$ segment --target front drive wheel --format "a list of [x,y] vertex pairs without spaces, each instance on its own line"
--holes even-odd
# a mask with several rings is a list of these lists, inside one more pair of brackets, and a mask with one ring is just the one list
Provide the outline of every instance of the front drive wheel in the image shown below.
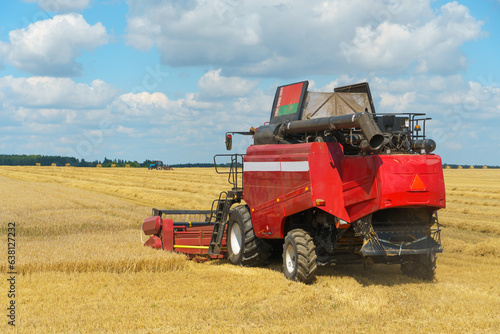
[[255,236],[251,219],[250,213],[246,205],[237,205],[230,213],[227,232],[227,246],[228,258],[232,264],[246,266],[263,266],[268,264],[271,253],[271,246],[265,241],[260,239]]
[[309,233],[301,229],[295,229],[287,233],[283,248],[283,266],[285,275],[288,279],[308,284],[314,282],[316,277],[317,261],[314,242]]

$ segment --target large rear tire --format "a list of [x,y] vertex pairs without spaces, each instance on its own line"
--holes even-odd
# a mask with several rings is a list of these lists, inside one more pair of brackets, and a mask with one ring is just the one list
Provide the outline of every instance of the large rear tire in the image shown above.
[[230,213],[227,232],[227,244],[228,258],[230,262],[236,265],[249,266],[263,266],[268,264],[271,253],[271,247],[267,242],[256,237],[254,232],[250,213],[246,205],[237,205]]
[[421,279],[426,281],[430,281],[434,279],[436,266],[436,254],[429,255],[417,255],[410,261],[401,265],[401,269],[404,275]]
[[283,246],[283,264],[285,276],[289,279],[307,284],[314,282],[316,278],[317,258],[313,239],[308,232],[301,229],[295,229],[288,232],[288,233]]

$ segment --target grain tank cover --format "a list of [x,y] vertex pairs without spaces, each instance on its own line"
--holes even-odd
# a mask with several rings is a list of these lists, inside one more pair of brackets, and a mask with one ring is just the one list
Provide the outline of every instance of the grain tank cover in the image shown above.
[[307,119],[324,117],[345,115],[347,114],[360,113],[366,111],[374,113],[375,111],[368,83],[361,83],[335,88],[333,92],[307,92],[301,119]]
[[278,87],[276,91],[275,97],[271,113],[270,124],[279,124],[293,121],[325,117],[359,113],[366,111],[374,114],[375,111],[368,82],[334,88],[334,92],[317,92],[307,91],[309,81],[303,81]]
[[334,88],[334,92],[342,93],[364,93],[366,94],[368,98],[368,102],[372,113],[375,113],[375,110],[373,101],[369,85],[367,82],[362,82],[364,83],[360,83],[349,85]]

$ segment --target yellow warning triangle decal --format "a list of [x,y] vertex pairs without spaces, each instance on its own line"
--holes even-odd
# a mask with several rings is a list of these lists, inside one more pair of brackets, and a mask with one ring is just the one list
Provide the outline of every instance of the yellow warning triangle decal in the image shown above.
[[422,180],[421,179],[417,173],[414,178],[410,187],[412,191],[424,191],[426,187]]

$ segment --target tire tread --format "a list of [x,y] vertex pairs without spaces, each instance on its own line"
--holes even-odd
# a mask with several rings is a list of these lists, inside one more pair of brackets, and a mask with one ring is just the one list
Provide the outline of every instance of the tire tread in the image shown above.
[[[309,233],[301,229],[294,229],[288,233],[288,236],[292,236],[295,241],[297,248],[297,259],[296,263],[297,267],[297,271],[295,277],[291,279],[307,284],[314,282],[316,278],[317,262],[317,258],[315,250],[315,246],[312,238]],[[286,246],[284,248],[283,258],[285,259]]]
[[250,213],[248,207],[245,205],[237,205],[234,210],[238,211],[242,218],[244,231],[243,232],[244,237],[243,256],[241,263],[242,266],[254,267],[259,266],[263,266],[268,265],[272,250],[271,246],[264,241],[256,237],[254,231]]

